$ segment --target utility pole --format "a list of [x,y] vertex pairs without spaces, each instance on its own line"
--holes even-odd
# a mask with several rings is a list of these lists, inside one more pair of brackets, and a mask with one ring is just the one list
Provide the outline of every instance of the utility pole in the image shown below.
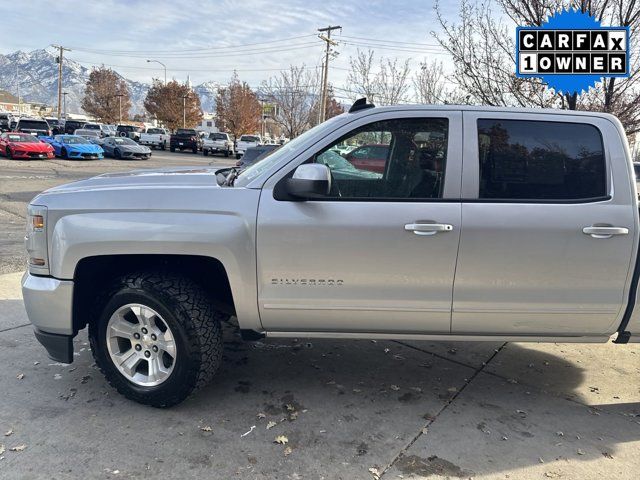
[[68,94],[68,92],[62,92],[63,97],[63,101],[64,109],[63,107],[64,116],[65,120],[67,117],[66,101],[66,97]]
[[116,94],[119,100],[119,124],[122,124],[122,97],[125,95],[123,94]]
[[20,87],[18,65],[16,65],[16,83],[18,102],[18,107],[19,105],[18,113],[20,116],[21,112],[21,104]]
[[71,51],[70,49],[57,45],[50,45],[53,47],[58,49],[59,53],[57,58],[58,66],[58,110],[57,108],[58,116],[59,120],[61,116],[62,98],[62,77],[63,57],[64,51]]
[[[343,28],[340,26],[329,26],[327,27],[318,29],[320,33],[319,38],[326,42],[325,59],[323,69],[322,81],[321,104],[320,122],[324,122],[326,115],[327,94],[328,84],[328,71],[330,48],[332,45],[336,47],[337,43],[331,39],[331,31],[341,29]],[[326,32],[326,37],[321,33]]]

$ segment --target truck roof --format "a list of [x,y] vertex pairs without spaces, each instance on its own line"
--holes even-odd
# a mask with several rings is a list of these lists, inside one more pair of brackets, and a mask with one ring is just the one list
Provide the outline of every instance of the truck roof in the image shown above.
[[607,113],[587,111],[557,109],[551,108],[531,108],[509,107],[481,106],[448,104],[444,105],[412,104],[400,104],[402,105],[384,106],[359,109],[354,112],[346,114],[357,116],[383,112],[408,111],[468,111],[481,112],[485,111],[490,112],[531,114],[543,114],[562,115],[581,116],[598,117],[618,120],[615,116]]

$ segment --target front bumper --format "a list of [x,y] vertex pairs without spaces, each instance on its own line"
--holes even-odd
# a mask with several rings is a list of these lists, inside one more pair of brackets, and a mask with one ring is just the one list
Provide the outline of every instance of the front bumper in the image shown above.
[[73,281],[59,280],[52,277],[38,276],[26,272],[22,279],[22,290],[25,307],[29,319],[34,327],[36,337],[46,348],[50,357],[57,361],[69,363],[73,360],[73,351],[70,340],[74,337],[72,319],[73,289]]
[[80,152],[79,152],[72,151],[68,152],[68,159],[90,160],[102,159],[104,154],[100,153],[96,153]]
[[55,157],[54,152],[26,152],[14,151],[12,156],[16,159],[31,159],[35,160],[42,159],[50,159]]

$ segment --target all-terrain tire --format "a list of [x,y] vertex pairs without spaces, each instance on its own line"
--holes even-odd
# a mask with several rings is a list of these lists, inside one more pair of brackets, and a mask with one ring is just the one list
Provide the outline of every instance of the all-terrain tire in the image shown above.
[[[127,275],[115,282],[96,303],[97,312],[89,326],[89,339],[95,362],[111,385],[125,397],[136,402],[157,407],[169,407],[179,403],[211,380],[221,364],[223,346],[221,322],[227,320],[229,316],[216,310],[206,293],[197,285],[187,278],[164,272],[144,272]],[[176,357],[172,372],[166,380],[156,386],[141,386],[131,381],[119,371],[110,356],[107,345],[107,325],[113,313],[121,307],[130,304],[141,304],[156,311],[171,330],[176,346]]]

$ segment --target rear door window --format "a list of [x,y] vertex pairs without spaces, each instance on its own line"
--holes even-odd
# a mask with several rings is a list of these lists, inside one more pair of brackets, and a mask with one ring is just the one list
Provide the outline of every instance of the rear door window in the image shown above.
[[478,119],[478,130],[480,178],[479,199],[524,200],[582,200],[606,197],[606,167],[602,137],[597,127],[588,124],[557,122],[492,119]]

